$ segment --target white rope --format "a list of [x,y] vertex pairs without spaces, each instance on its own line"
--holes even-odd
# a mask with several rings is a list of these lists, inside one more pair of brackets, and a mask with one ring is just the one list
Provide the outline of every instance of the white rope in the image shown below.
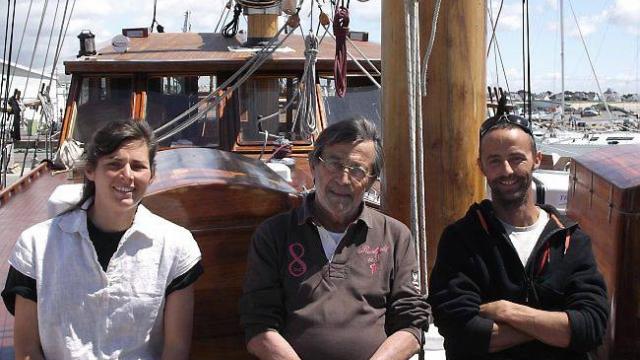
[[441,0],[436,0],[432,22],[431,27],[431,31],[429,40],[425,54],[422,68],[421,77],[423,79],[422,84],[422,96],[427,96],[427,91],[428,81],[427,76],[428,64],[435,41],[437,26],[441,4]]
[[[272,53],[284,43],[293,32],[290,32],[274,46],[280,35],[289,24],[285,24],[263,49],[259,51],[228,79],[202,100],[195,104],[173,119],[154,131],[158,138],[159,142],[167,139],[183,130],[205,116],[210,110],[215,108],[220,102],[220,101],[240,87],[266,60],[270,58]],[[164,135],[158,136],[161,132],[177,123],[189,115],[193,111],[198,109],[202,105],[206,106],[202,111],[170,130]],[[226,87],[239,77],[239,79],[230,88]],[[213,99],[212,103],[208,102]],[[222,90],[223,94],[219,94]]]
[[296,116],[292,125],[291,131],[294,132],[299,123],[299,133],[304,138],[308,138],[316,132],[317,126],[317,91],[315,82],[316,72],[316,64],[319,44],[318,39],[311,31],[305,38],[305,68],[302,77],[300,81],[299,88],[303,89],[298,105]]

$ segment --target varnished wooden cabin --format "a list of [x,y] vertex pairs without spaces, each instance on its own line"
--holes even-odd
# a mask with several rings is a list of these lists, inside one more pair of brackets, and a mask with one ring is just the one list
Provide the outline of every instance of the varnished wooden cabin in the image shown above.
[[[191,230],[202,251],[205,273],[197,283],[192,357],[199,359],[249,359],[245,351],[237,310],[245,268],[245,259],[251,234],[260,222],[299,203],[302,191],[313,187],[306,156],[312,148],[314,137],[305,138],[290,132],[296,105],[285,111],[283,107],[291,98],[304,69],[304,38],[293,34],[242,86],[191,126],[160,143],[161,150],[157,157],[156,178],[143,202],[152,211]],[[130,118],[148,122],[155,130],[204,98],[242,66],[254,53],[242,48],[244,38],[225,38],[218,33],[152,33],[145,37],[131,38],[127,52],[119,53],[107,46],[96,54],[65,62],[65,69],[72,77],[60,141],[71,139],[86,142],[99,127],[113,119]],[[8,269],[7,259],[20,232],[29,226],[47,219],[47,199],[58,185],[82,181],[82,169],[55,175],[44,162],[15,184],[0,193],[0,224],[3,234],[0,246],[0,280],[3,287]],[[318,132],[332,122],[363,113],[379,120],[379,90],[349,61],[349,89],[345,98],[336,97],[319,84],[330,83],[333,75],[335,43],[328,35],[321,43],[316,66]],[[258,159],[263,149],[264,138],[257,126],[258,118],[277,111],[281,113],[262,125],[271,133],[292,140],[292,156],[295,160],[291,181],[285,181]],[[0,359],[13,358],[13,317],[0,305]],[[376,67],[380,67],[380,48],[378,44],[354,41]],[[276,145],[269,140],[262,159],[269,158]],[[365,60],[348,44],[348,49],[361,61]]]
[[611,315],[604,344],[595,354],[597,359],[631,360],[640,358],[640,157],[640,145],[619,145],[608,147],[577,157],[571,166],[571,172],[569,192],[568,214],[579,222],[584,231],[591,236],[593,249],[598,266],[604,276],[608,290]]

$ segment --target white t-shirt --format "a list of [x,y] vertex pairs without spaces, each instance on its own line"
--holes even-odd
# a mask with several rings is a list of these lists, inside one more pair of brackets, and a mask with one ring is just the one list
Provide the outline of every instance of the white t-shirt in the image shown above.
[[336,249],[344,235],[345,235],[346,231],[341,233],[331,232],[327,230],[321,226],[317,226],[320,237],[322,243],[323,249],[328,260],[331,261]]
[[[36,280],[39,335],[45,359],[159,359],[162,351],[165,292],[170,282],[190,269],[202,258],[197,244],[189,231],[153,214],[141,205],[139,205],[132,226],[125,232],[105,272],[99,263],[87,229],[86,211],[81,209],[70,212],[33,226],[23,232],[16,244],[9,262],[17,271]],[[82,208],[88,208],[88,201]]]
[[500,220],[504,227],[512,243],[515,248],[524,267],[525,266],[538,240],[549,220],[549,217],[546,211],[539,209],[539,216],[535,223],[529,226],[523,227],[517,227],[504,222]]

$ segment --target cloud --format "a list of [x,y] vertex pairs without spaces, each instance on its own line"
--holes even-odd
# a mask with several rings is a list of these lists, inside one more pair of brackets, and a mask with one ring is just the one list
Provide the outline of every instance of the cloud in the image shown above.
[[559,7],[558,0],[545,0],[545,2],[550,9],[551,7],[551,10],[558,10]]
[[572,14],[570,21],[565,20],[565,27],[568,31],[568,35],[572,37],[580,38],[580,31],[585,38],[592,34],[597,32],[602,24],[606,21],[607,17],[607,13],[606,11],[602,13],[594,15],[578,16],[579,30],[575,23],[575,20]]
[[[520,4],[514,3],[510,3],[508,4],[504,4],[498,20],[498,31],[518,31],[522,29],[522,9]],[[499,11],[500,3],[494,1],[492,11],[494,21],[495,21]]]
[[640,34],[640,1],[636,0],[616,0],[615,4],[608,10],[606,12],[608,16],[608,20],[613,24],[621,26],[631,33],[636,34]]

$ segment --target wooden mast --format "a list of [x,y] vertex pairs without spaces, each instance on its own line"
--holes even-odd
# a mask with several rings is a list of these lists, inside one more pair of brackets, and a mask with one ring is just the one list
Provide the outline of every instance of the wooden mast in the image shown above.
[[[426,212],[426,242],[429,271],[433,266],[440,235],[446,226],[464,215],[470,204],[484,198],[484,179],[476,164],[478,153],[478,129],[485,116],[485,22],[486,0],[450,0],[441,2],[435,42],[429,63],[428,80],[428,95],[422,99],[422,116],[424,120],[424,145]],[[383,207],[386,213],[409,225],[409,177],[399,175],[409,173],[409,162],[406,157],[409,152],[407,81],[408,73],[404,48],[405,25],[403,11],[398,11],[398,1],[383,0],[382,9],[383,14],[382,35],[383,86],[384,142],[386,160],[383,194]],[[420,25],[421,55],[423,55],[431,30],[436,0],[420,1]],[[420,239],[420,243],[424,246],[425,239]]]

